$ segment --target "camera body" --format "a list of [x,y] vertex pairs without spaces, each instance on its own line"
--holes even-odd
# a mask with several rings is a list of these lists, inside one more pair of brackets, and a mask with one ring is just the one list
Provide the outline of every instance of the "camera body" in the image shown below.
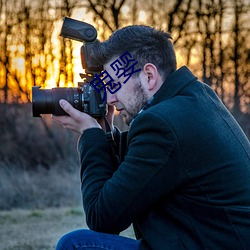
[[36,86],[32,87],[32,103],[33,117],[39,117],[43,114],[64,115],[68,114],[60,107],[59,102],[60,99],[65,99],[75,108],[94,117],[100,117],[105,115],[107,111],[107,107],[106,100],[102,101],[105,96],[105,89],[101,90],[98,92],[92,87],[90,83],[94,78],[96,74],[99,75],[104,67],[91,64],[90,55],[91,51],[95,43],[98,42],[96,29],[91,25],[87,23],[78,21],[67,17],[64,17],[60,36],[83,42],[80,53],[82,66],[85,70],[85,74],[80,74],[80,75],[84,82],[78,83],[78,88],[62,88],[44,89],[40,89],[40,86]]
[[88,82],[84,82],[77,88],[60,88],[44,89],[40,89],[40,86],[36,86],[32,88],[33,98],[32,105],[33,103],[33,117],[40,117],[40,114],[51,114],[60,116],[61,115],[69,115],[60,107],[59,103],[60,99],[64,99],[68,101],[74,108],[79,110],[90,115],[91,116],[96,118],[100,117],[104,114],[101,109],[106,110],[105,102],[100,104],[97,95],[99,95]]

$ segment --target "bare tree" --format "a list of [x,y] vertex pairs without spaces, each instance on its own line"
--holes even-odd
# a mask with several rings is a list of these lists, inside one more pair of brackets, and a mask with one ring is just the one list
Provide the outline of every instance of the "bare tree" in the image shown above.
[[[72,56],[73,50],[72,41],[69,39],[60,39],[60,47],[61,45],[60,54],[60,59],[59,57],[60,63],[60,68],[59,77],[57,82],[57,86],[59,86],[60,82],[60,77],[64,75],[64,86],[66,87],[69,83],[73,83],[74,81],[73,68],[73,64],[72,59],[73,61],[73,54]],[[77,1],[63,0],[61,0],[61,2],[59,6],[57,6],[58,12],[58,18],[61,18],[66,16],[69,17],[71,16],[74,9],[77,5]]]
[[[246,21],[249,16],[249,6],[247,6],[246,1],[240,0],[227,1],[223,0],[213,0],[209,1],[199,0],[186,1],[188,12],[184,13],[182,3],[178,1],[170,14],[170,26],[173,33],[178,32],[174,37],[177,50],[182,50],[187,59],[187,63],[191,68],[195,69],[202,80],[214,88],[216,92],[220,95],[222,99],[229,107],[233,107],[234,113],[239,113],[247,107],[246,101],[249,100],[249,82],[247,79],[246,66],[247,68],[247,51],[249,51],[249,46],[246,42],[249,35],[249,22]],[[183,14],[172,14],[176,11],[181,11]],[[181,22],[177,22],[180,18]]]
[[[119,27],[131,23],[135,24],[141,22],[138,17],[138,12],[143,11],[148,14],[145,23],[166,31],[170,31],[177,51],[181,53],[186,62],[203,81],[212,86],[222,99],[229,107],[234,106],[234,110],[238,112],[247,107],[249,98],[249,83],[246,72],[247,60],[247,55],[250,49],[246,42],[249,35],[249,26],[244,23],[249,23],[246,19],[249,15],[249,4],[244,0],[212,0],[208,1],[204,0],[189,0],[167,1],[160,0],[152,1],[133,1],[101,1],[89,0],[86,8],[94,14],[97,21],[101,19],[107,28],[112,32]],[[130,16],[131,20],[125,20],[122,15],[121,10],[122,5],[127,5],[130,9],[130,13],[137,13]],[[114,8],[118,11],[113,12]]]
[[[2,53],[0,53],[0,69],[2,73],[1,82],[4,84],[1,86],[1,90],[2,94],[0,96],[0,101],[2,102],[6,102],[8,98],[8,82],[7,78],[8,78],[9,58],[9,54],[7,50],[7,37],[10,32],[10,27],[8,23],[7,14],[7,0],[1,0],[1,6],[0,4],[1,10],[1,14],[2,18],[1,19],[1,23],[0,27],[2,36],[2,43],[0,44]],[[2,95],[2,99],[1,97]]]
[[[249,5],[246,0],[212,0],[208,1],[202,0],[172,0],[168,1],[158,0],[154,1],[144,0],[112,0],[106,1],[88,0],[80,2],[76,0],[64,0],[53,2],[48,0],[36,2],[23,0],[14,5],[11,0],[0,0],[1,20],[1,30],[2,38],[0,42],[1,50],[0,62],[1,78],[1,101],[6,101],[11,96],[15,96],[16,101],[21,96],[26,98],[32,85],[43,85],[51,76],[47,69],[52,66],[54,61],[59,60],[60,66],[56,76],[57,86],[59,86],[60,77],[64,77],[63,83],[66,87],[69,82],[73,82],[73,48],[72,41],[60,38],[60,52],[56,55],[53,51],[53,42],[51,38],[53,30],[53,23],[65,16],[72,16],[75,9],[80,8],[85,8],[93,14],[94,20],[98,25],[98,31],[102,38],[106,38],[116,29],[125,25],[144,23],[166,31],[170,31],[177,51],[182,57],[190,68],[207,83],[215,89],[225,103],[235,105],[234,110],[238,112],[247,107],[249,100],[249,81],[246,69],[249,58],[250,49],[248,44],[249,36]],[[21,75],[14,67],[14,57],[25,57],[25,76]],[[18,51],[19,44],[23,46],[23,51]],[[140,16],[144,11],[145,15],[144,21]],[[126,5],[126,11],[125,15],[122,9]],[[22,30],[23,36],[16,30]]]
[[234,0],[233,4],[234,12],[234,17],[232,30],[233,44],[232,59],[234,63],[234,69],[233,67],[234,77],[234,91],[233,95],[234,105],[233,111],[235,115],[240,114],[241,110],[241,104],[240,100],[244,94],[243,88],[247,83],[247,78],[244,77],[244,72],[246,71],[242,65],[246,65],[244,66],[247,67],[247,61],[246,52],[247,54],[246,46],[246,42],[249,41],[250,36],[246,32],[244,29],[244,24],[245,20],[244,18],[246,11],[243,0]]
[[20,33],[16,28],[19,22],[18,18],[18,14],[13,7],[15,5],[10,1],[1,1],[1,14],[3,18],[3,29],[2,27],[3,42],[1,45],[3,52],[1,56],[1,70],[4,76],[2,84],[3,100],[4,102],[19,101],[21,94],[26,96],[26,92],[20,87],[19,83],[21,78],[21,74],[17,70],[13,68],[14,61],[14,57],[19,55],[19,48],[16,43],[20,37]]
[[104,22],[106,27],[112,32],[113,32],[120,27],[120,21],[119,23],[121,9],[125,2],[125,0],[111,0],[105,1],[91,0],[87,0],[88,4],[86,4],[86,8],[90,11],[94,12],[95,14],[96,19],[100,19]]

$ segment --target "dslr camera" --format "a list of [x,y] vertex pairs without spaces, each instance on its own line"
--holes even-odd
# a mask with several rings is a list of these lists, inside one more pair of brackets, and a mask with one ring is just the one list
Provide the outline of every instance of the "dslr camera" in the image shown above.
[[107,110],[106,100],[102,101],[105,95],[105,90],[96,91],[91,85],[90,83],[94,78],[96,74],[99,75],[103,69],[103,67],[93,65],[90,60],[90,54],[95,43],[98,42],[96,29],[90,24],[66,17],[63,19],[63,23],[60,36],[83,42],[80,52],[82,66],[85,70],[85,74],[79,73],[84,82],[78,82],[78,88],[62,88],[40,89],[40,86],[36,86],[32,87],[32,105],[33,117],[39,117],[43,114],[64,115],[68,114],[60,107],[59,102],[60,99],[65,99],[75,108],[82,112],[86,113],[95,118],[101,117],[105,115]]

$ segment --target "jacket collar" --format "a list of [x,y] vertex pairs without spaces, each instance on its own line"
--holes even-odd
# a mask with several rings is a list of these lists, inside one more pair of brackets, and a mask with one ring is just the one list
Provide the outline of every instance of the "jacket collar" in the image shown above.
[[169,99],[173,97],[191,82],[197,79],[192,73],[186,66],[183,66],[168,76],[160,88],[155,94],[148,107],[159,103],[162,101]]

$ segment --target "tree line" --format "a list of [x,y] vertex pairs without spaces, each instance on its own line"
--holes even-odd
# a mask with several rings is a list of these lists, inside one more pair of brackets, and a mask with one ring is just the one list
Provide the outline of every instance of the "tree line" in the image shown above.
[[248,0],[172,0],[168,1],[160,0],[153,1],[149,0],[110,0],[106,1],[94,0],[65,0],[57,1],[47,0],[41,1],[21,0],[17,1],[11,0],[0,0],[0,32],[1,36],[0,45],[0,103],[21,102],[26,102],[30,100],[31,87],[37,85],[48,86],[52,75],[55,86],[73,86],[75,75],[73,70],[75,57],[80,55],[74,55],[74,43],[70,40],[59,38],[58,28],[63,17],[66,16],[74,18],[78,15],[77,19],[88,22],[87,17],[91,19],[99,34],[99,40],[106,39],[115,30],[124,26],[134,24],[146,24],[170,32],[176,49],[179,65],[185,64],[190,67],[199,78],[208,84],[216,91],[223,101],[236,116],[250,113],[250,91],[249,68],[250,57],[249,30],[250,4]]

